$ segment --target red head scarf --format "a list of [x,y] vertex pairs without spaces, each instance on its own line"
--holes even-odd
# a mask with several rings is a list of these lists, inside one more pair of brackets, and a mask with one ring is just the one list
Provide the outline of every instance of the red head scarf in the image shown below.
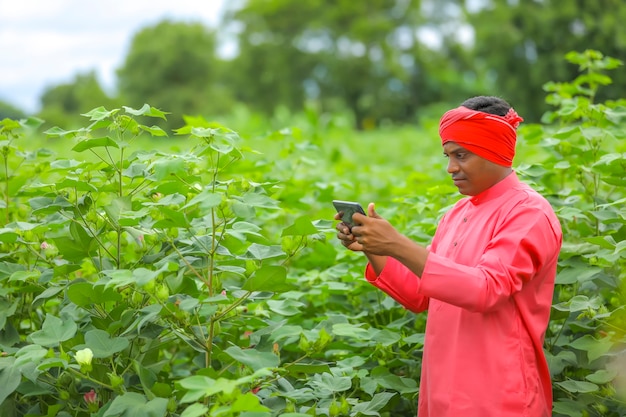
[[512,107],[504,117],[474,110],[462,106],[445,112],[440,121],[439,132],[442,141],[442,145],[448,142],[454,142],[474,153],[490,161],[511,168],[515,153],[516,135],[516,129],[523,120]]

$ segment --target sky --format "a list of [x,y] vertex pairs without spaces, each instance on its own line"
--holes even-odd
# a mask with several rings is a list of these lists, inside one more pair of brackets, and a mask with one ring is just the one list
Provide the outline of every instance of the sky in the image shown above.
[[100,1],[78,0],[0,0],[0,100],[6,101],[27,112],[39,111],[39,98],[46,87],[72,82],[76,74],[94,70],[105,91],[112,91],[115,86],[115,70],[122,65],[134,34],[146,26],[151,26],[166,18],[179,21],[201,22],[214,28],[219,21],[226,0],[114,0]]

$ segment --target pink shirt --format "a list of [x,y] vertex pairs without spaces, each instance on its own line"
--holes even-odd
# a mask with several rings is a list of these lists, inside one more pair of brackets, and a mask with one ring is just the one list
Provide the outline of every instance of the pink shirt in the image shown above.
[[382,273],[377,277],[369,264],[364,275],[373,284],[387,293],[408,309],[415,312],[428,310],[418,409],[418,417],[550,417],[552,407],[552,390],[550,374],[542,347],[550,313],[558,257],[562,241],[560,224],[549,203],[513,174],[477,196],[462,199],[442,218],[432,242],[429,255],[421,279],[395,259],[389,258]]

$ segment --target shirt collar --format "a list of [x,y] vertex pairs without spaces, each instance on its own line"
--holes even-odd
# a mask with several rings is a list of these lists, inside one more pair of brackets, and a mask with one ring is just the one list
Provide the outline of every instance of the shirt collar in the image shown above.
[[479,205],[494,199],[504,194],[508,190],[512,188],[519,183],[519,179],[514,171],[513,171],[503,179],[489,188],[477,195],[470,197],[470,202],[475,205]]

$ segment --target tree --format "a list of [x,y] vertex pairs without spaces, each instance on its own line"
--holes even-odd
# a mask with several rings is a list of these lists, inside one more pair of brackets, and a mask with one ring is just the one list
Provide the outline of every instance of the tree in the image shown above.
[[54,125],[68,127],[81,122],[85,119],[79,115],[85,113],[96,107],[102,106],[109,107],[114,105],[115,100],[109,97],[103,90],[98,81],[94,70],[89,72],[76,74],[73,80],[68,83],[51,86],[45,89],[40,99],[41,105],[41,110],[38,115],[41,118],[49,125]]
[[367,2],[339,1],[330,6],[321,0],[298,2],[287,0],[260,0],[246,2],[242,7],[227,14],[225,24],[241,27],[238,36],[239,55],[232,61],[231,82],[238,98],[254,107],[271,113],[280,104],[296,109],[302,108],[305,99],[318,99],[326,110],[346,107],[352,111],[359,127],[375,124],[382,119],[410,121],[421,106],[453,97],[459,99],[474,88],[455,75],[466,61],[462,56],[460,60],[451,60],[435,47],[428,46],[418,31],[429,26],[422,12],[422,4],[440,5],[449,3],[414,0],[375,0]]
[[170,126],[181,127],[183,114],[193,114],[221,108],[221,104],[212,96],[215,70],[217,63],[215,55],[215,34],[200,23],[173,22],[167,20],[146,28],[135,34],[124,63],[117,71],[120,95],[132,106],[139,107],[146,103],[171,113]]
[[25,117],[25,112],[20,109],[11,104],[11,103],[0,100],[0,120],[7,118],[15,119],[19,119]]
[[[626,5],[620,0],[583,1],[527,0],[510,1],[504,0],[492,0],[479,10],[468,10],[467,17],[475,32],[474,52],[477,68],[483,68],[495,76],[496,90],[518,108],[528,121],[537,121],[548,108],[544,101],[542,86],[550,80],[565,81],[574,79],[579,69],[563,60],[567,52],[595,49],[606,55],[624,60],[626,56],[626,27],[622,23],[626,18]],[[599,100],[617,99],[626,86],[626,77],[622,74],[614,77],[614,87],[600,93]]]

